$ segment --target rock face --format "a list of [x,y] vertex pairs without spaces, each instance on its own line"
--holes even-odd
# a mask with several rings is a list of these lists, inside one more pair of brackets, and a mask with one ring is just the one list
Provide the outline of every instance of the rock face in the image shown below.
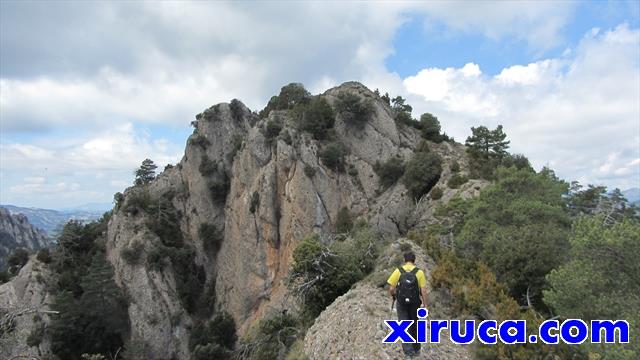
[[[336,299],[316,320],[305,336],[304,350],[311,360],[330,359],[352,360],[399,359],[405,358],[402,352],[400,343],[383,345],[382,340],[389,331],[383,320],[397,318],[395,311],[391,310],[390,297],[386,289],[381,286],[393,269],[401,264],[397,255],[402,253],[403,248],[411,247],[416,255],[416,265],[429,273],[434,266],[433,261],[418,247],[408,240],[400,239],[389,246],[381,258],[387,260],[379,263],[373,274],[358,284],[344,295]],[[472,359],[469,347],[450,343],[448,332],[442,331],[440,344],[423,344],[418,359]],[[447,313],[446,304],[439,301],[428,285],[430,296],[429,307],[430,313],[428,319],[451,319]]]
[[52,301],[51,297],[46,290],[46,285],[49,274],[44,265],[32,258],[10,282],[0,285],[0,326],[7,323],[8,315],[14,319],[10,322],[14,330],[0,337],[0,358],[4,359],[25,358],[38,358],[42,353],[47,353],[50,347],[49,340],[45,337],[35,346],[28,346],[26,339],[40,327],[44,328],[49,320],[48,316],[49,305]]
[[[209,315],[187,310],[184,299],[184,288],[202,287],[199,306],[226,310],[233,317],[241,334],[270,310],[295,307],[284,283],[289,270],[293,248],[308,234],[317,233],[325,243],[331,242],[339,210],[345,206],[354,218],[365,220],[386,237],[395,239],[412,229],[426,226],[433,221],[433,207],[456,193],[471,197],[484,184],[471,182],[454,191],[445,185],[452,175],[450,167],[454,159],[465,169],[464,146],[450,143],[429,144],[430,149],[443,157],[443,171],[437,186],[445,191],[441,200],[412,199],[401,180],[386,189],[381,187],[373,166],[394,156],[409,161],[422,140],[417,129],[397,124],[388,105],[363,85],[351,82],[329,90],[320,95],[334,106],[340,92],[348,92],[371,101],[375,110],[362,127],[355,127],[336,115],[334,138],[348,149],[345,172],[334,172],[320,161],[319,151],[326,144],[299,130],[292,111],[272,111],[265,120],[236,100],[213,106],[197,116],[182,159],[177,165],[167,168],[148,185],[128,188],[118,199],[105,234],[106,254],[115,271],[115,279],[129,301],[130,337],[143,345],[148,359],[190,359],[189,332],[193,325]],[[337,300],[318,320],[305,346],[313,358],[328,358],[321,355],[322,347],[335,340],[332,328],[322,329],[323,324],[330,326],[352,305],[364,312],[373,311],[376,318],[370,325],[360,322],[363,331],[373,334],[380,330],[366,327],[380,325],[376,317],[384,315],[350,299],[348,294]],[[371,350],[361,349],[362,353],[346,353],[336,347],[330,351],[339,358],[363,358],[364,353],[381,359],[396,354],[392,348],[383,349],[377,344]],[[374,292],[369,305],[387,309],[388,299],[381,290],[363,282],[354,289],[355,294]],[[189,259],[189,268],[179,268],[169,258],[178,251]],[[281,135],[270,139],[266,130],[268,122],[282,123]],[[176,229],[152,229],[154,220],[158,224],[169,224]],[[181,247],[161,247],[172,241]],[[175,253],[158,255],[158,248]],[[3,287],[15,286],[16,278]],[[155,257],[157,267],[149,263]],[[138,261],[131,260],[134,252]]]
[[12,250],[18,248],[24,248],[30,250],[36,250],[50,246],[50,241],[45,232],[32,226],[24,215],[20,214],[13,215],[6,209],[0,207],[0,270],[6,269],[6,261]]
[[[354,217],[365,219],[384,235],[395,237],[429,220],[422,214],[430,201],[426,196],[417,206],[401,181],[385,190],[379,186],[374,164],[396,156],[408,161],[422,139],[416,129],[395,123],[388,105],[359,83],[346,83],[321,94],[330,104],[334,104],[340,92],[349,92],[372,101],[375,111],[362,128],[356,128],[336,116],[335,138],[350,150],[346,158],[348,170],[342,173],[326,168],[319,159],[321,143],[299,130],[289,111],[271,111],[267,119],[261,119],[238,101],[214,106],[198,115],[181,162],[160,174],[149,186],[150,197],[154,200],[170,193],[171,205],[180,212],[179,225],[187,243],[195,249],[195,262],[204,269],[207,284],[215,283],[216,308],[227,310],[234,318],[241,334],[272,307],[292,306],[283,281],[288,271],[293,249],[303,237],[316,231],[327,243],[335,225],[337,213],[343,207],[348,208]],[[142,264],[132,265],[122,260],[121,252],[136,243],[143,244],[145,254],[158,237],[146,230],[144,216],[124,211],[140,188],[130,188],[124,194],[124,205],[114,211],[107,233],[107,254],[116,271],[116,280],[131,300],[129,310],[133,334],[148,344],[152,358],[188,358],[188,331],[194,319],[184,311],[176,294],[176,273],[168,266],[161,271],[149,269]],[[222,232],[224,239],[217,254],[211,255],[204,247],[198,231],[204,224],[213,225]],[[429,145],[444,158],[442,184],[450,177],[448,159],[463,159],[464,146],[443,143]],[[265,128],[268,121],[279,121],[289,136],[267,139]],[[228,177],[228,194],[221,199],[211,192]],[[314,170],[312,177],[305,168]]]

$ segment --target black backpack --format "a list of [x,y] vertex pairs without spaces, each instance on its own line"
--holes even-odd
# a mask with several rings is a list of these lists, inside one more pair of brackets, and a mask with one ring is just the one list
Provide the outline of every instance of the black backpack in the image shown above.
[[416,275],[419,270],[417,266],[409,272],[405,271],[402,267],[398,267],[401,274],[399,280],[397,288],[397,302],[407,305],[419,305],[421,302],[419,289],[418,282]]

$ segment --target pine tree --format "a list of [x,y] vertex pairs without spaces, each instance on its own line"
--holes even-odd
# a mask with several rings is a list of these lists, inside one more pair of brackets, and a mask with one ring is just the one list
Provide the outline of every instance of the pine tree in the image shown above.
[[135,170],[135,185],[142,185],[147,184],[155,178],[155,171],[157,167],[153,161],[149,159],[145,159],[142,163],[139,169]]
[[80,305],[86,318],[89,320],[84,330],[84,334],[87,339],[93,339],[93,352],[104,353],[117,350],[123,343],[122,336],[128,329],[128,324],[125,301],[121,291],[113,280],[114,272],[111,266],[107,261],[105,255],[98,252],[93,257],[86,274],[81,281],[81,285],[84,291],[80,300]]
[[487,179],[493,179],[495,170],[509,154],[507,151],[510,141],[505,140],[507,135],[503,131],[502,125],[498,125],[497,129],[491,130],[484,126],[472,127],[472,135],[468,137],[465,143],[467,147],[467,152],[470,156],[472,160],[471,168],[473,177],[481,177]]
[[82,332],[79,325],[81,314],[72,293],[68,291],[61,291],[55,297],[52,309],[60,313],[53,318],[48,330],[51,338],[51,351],[63,359],[69,359],[79,355],[78,350],[82,345]]
[[472,136],[468,137],[465,144],[468,148],[469,153],[474,157],[488,160],[491,159],[496,158],[500,159],[506,155],[510,142],[505,140],[507,135],[503,131],[502,125],[498,125],[497,129],[491,130],[484,126],[472,127]]
[[78,359],[83,353],[94,354],[114,354],[123,344],[123,338],[128,330],[128,316],[126,303],[122,293],[113,280],[114,271],[102,252],[97,252],[93,257],[90,264],[80,282],[82,294],[78,299],[74,297],[73,293],[65,290],[61,291],[55,298],[53,308],[60,313],[52,322],[50,329],[52,345],[52,351],[62,359]]

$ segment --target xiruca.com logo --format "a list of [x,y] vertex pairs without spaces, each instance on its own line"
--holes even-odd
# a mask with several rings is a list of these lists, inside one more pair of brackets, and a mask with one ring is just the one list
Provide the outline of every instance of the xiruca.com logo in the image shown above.
[[540,325],[537,334],[527,334],[526,325],[526,320],[506,320],[499,323],[495,320],[484,320],[477,325],[475,320],[426,320],[428,313],[427,309],[421,308],[417,310],[418,319],[416,325],[416,339],[411,335],[409,329],[413,324],[414,320],[385,320],[385,324],[389,327],[390,331],[382,341],[384,343],[395,343],[399,341],[403,343],[440,343],[442,330],[448,329],[450,340],[457,344],[470,344],[477,340],[484,344],[496,344],[500,342],[506,344],[518,344],[542,342],[546,344],[557,344],[561,341],[567,344],[580,344],[586,341],[593,343],[629,343],[629,323],[625,320],[592,320],[589,325],[585,321],[578,319],[568,319],[561,322],[557,320],[547,320]]

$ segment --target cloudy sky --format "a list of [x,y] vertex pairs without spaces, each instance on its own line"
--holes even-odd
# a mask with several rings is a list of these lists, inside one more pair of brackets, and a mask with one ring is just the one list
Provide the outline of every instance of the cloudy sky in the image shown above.
[[414,106],[414,117],[428,111],[439,117],[445,131],[463,143],[471,126],[504,124],[514,152],[527,155],[537,169],[548,164],[561,178],[625,189],[640,185],[640,9],[637,1],[587,2],[429,2],[425,3],[343,2],[320,3],[266,2],[47,2],[0,1],[0,203],[61,209],[94,202],[109,203],[114,193],[133,183],[133,171],[147,156],[162,165],[179,161],[195,114],[216,103],[238,98],[257,111],[287,82],[302,82],[314,94],[351,79],[405,98]]

